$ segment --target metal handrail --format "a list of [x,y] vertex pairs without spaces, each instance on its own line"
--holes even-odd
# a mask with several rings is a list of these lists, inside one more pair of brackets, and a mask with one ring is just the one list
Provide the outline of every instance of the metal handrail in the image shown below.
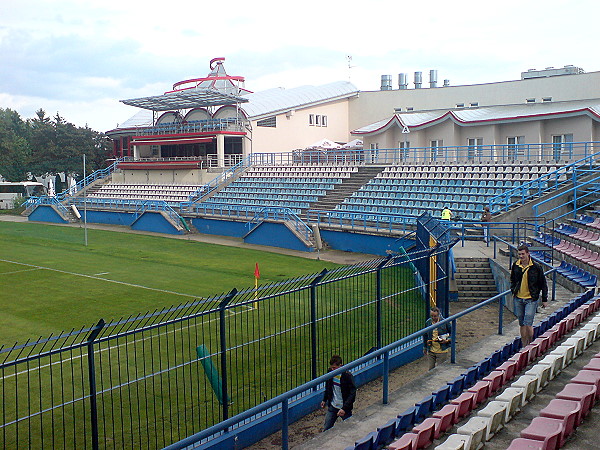
[[219,189],[227,180],[241,172],[252,164],[252,155],[249,155],[238,163],[224,171],[220,175],[201,187],[191,194],[189,195],[188,199],[190,203],[196,203],[200,201],[209,194],[214,191]]
[[539,196],[544,193],[555,189],[572,181],[577,181],[577,169],[588,166],[593,167],[594,162],[597,162],[600,157],[600,152],[586,156],[574,162],[561,167],[551,172],[542,175],[534,180],[530,180],[489,199],[488,203],[492,212],[499,212],[496,206],[500,206],[500,210],[507,211],[512,204],[511,199],[515,197],[520,197],[522,205],[528,200]]
[[[506,295],[510,294],[510,289],[499,294],[416,332],[393,343],[389,344],[324,375],[318,377],[297,387],[206,429],[166,447],[165,450],[179,450],[198,443],[213,436],[222,434],[232,427],[236,426],[253,417],[278,407],[283,411],[282,418],[282,433],[284,437],[281,448],[287,448],[287,429],[289,425],[289,418],[286,414],[290,400],[303,394],[316,390],[328,380],[347,371],[372,362],[383,359],[384,366],[383,387],[383,403],[387,404],[388,390],[388,377],[390,353],[405,345],[416,341],[423,336],[444,324],[451,323],[454,337],[451,341],[451,361],[455,363],[456,348],[455,344],[456,320],[494,302],[499,301],[499,317],[502,313],[503,300]],[[498,334],[502,334],[502,321],[500,321]],[[557,269],[551,269],[544,274],[554,273]],[[553,291],[551,300],[555,300],[555,292]]]

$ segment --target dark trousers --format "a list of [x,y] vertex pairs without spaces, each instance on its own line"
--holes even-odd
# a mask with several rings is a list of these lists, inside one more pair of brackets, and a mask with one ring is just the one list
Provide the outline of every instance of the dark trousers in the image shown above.
[[[338,408],[334,408],[333,406],[329,405],[327,409],[323,430],[324,431],[328,430],[328,429],[332,428],[338,418],[337,414],[339,410]],[[345,413],[345,415],[341,419],[345,420],[352,416],[352,411]]]

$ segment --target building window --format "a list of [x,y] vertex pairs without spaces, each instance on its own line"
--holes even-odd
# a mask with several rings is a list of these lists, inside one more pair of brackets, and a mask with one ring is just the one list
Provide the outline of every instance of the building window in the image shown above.
[[370,149],[378,149],[379,147],[378,143],[371,143],[370,145]]
[[431,159],[434,160],[443,157],[443,140],[439,139],[437,140],[431,140]]
[[463,103],[457,103],[456,106],[458,108],[464,108],[465,106],[465,104]]
[[529,103],[535,103],[536,101],[536,99],[534,98],[530,98],[526,99],[526,102]]
[[559,161],[562,159],[571,159],[573,151],[573,134],[564,134],[560,135],[553,135],[552,140],[553,156],[554,160]]
[[468,160],[472,160],[476,157],[480,157],[483,156],[483,138],[468,138],[468,143],[467,156]]
[[478,107],[479,105],[479,103],[477,102],[471,102],[470,105],[470,107]]
[[407,107],[406,110],[409,111],[414,111],[414,107]]
[[552,97],[543,97],[542,101],[545,102],[550,102],[552,101]]
[[262,127],[271,127],[275,128],[276,126],[276,116],[273,116],[268,118],[260,120],[257,121],[257,126]]
[[508,152],[508,157],[514,160],[516,160],[525,155],[524,149],[525,137],[523,136],[513,136],[507,138]]
[[315,124],[315,115],[313,114],[309,114],[309,126],[314,126]]
[[326,115],[322,115],[321,118],[321,126],[326,127],[327,127],[328,122],[327,117]]

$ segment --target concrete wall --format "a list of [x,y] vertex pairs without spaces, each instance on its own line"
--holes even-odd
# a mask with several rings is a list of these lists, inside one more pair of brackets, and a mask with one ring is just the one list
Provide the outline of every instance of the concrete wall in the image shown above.
[[[552,102],[600,98],[600,71],[580,74],[480,84],[432,88],[383,91],[362,91],[358,97],[351,99],[349,106],[349,125],[351,130],[388,118],[393,114],[396,107],[406,111],[410,106],[416,110],[448,109],[453,108],[462,103],[467,107],[472,103],[477,102],[479,106],[486,106],[516,104],[524,104],[527,99],[534,98],[540,103],[544,97],[552,97]],[[393,78],[397,79],[397,73]]]
[[147,231],[166,234],[184,234],[184,232],[177,229],[159,212],[153,211],[146,211],[134,222],[131,224],[131,228],[135,230]]
[[301,251],[313,251],[313,248],[308,247],[293,233],[283,224],[279,223],[263,222],[252,231],[251,233],[244,237],[244,242],[253,244],[278,247]]
[[[268,153],[287,152],[297,149],[304,148],[324,138],[340,142],[347,142],[354,138],[349,135],[348,116],[348,98],[329,103],[295,110],[291,113],[283,113],[276,115],[276,127],[259,127],[256,120],[252,121],[252,153]],[[309,124],[309,114],[327,115],[327,126],[317,126]]]
[[[475,125],[464,125],[456,123],[449,117],[440,122],[418,130],[413,129],[407,136],[411,148],[429,147],[432,140],[442,140],[444,146],[468,146],[469,139],[482,138],[483,146],[494,145],[507,145],[509,137],[524,136],[524,144],[551,143],[555,135],[573,134],[573,142],[585,142],[592,141],[599,136],[600,123],[585,115],[557,119],[537,118],[522,122]],[[373,144],[377,144],[379,149],[388,148],[397,148],[404,139],[399,126],[395,125],[380,133],[363,136],[364,148],[368,148]],[[534,154],[526,155],[529,160],[550,160],[554,157],[552,144],[543,149],[543,154],[536,148]],[[466,157],[466,150],[457,157]],[[583,149],[573,149],[581,154]],[[571,159],[564,154],[562,159]]]
[[220,172],[209,172],[205,169],[149,170],[123,170],[119,169],[112,174],[112,182],[126,184],[194,184],[203,185],[220,175]]
[[371,254],[385,256],[388,251],[398,251],[399,247],[407,248],[414,245],[414,240],[406,239],[399,239],[393,236],[372,235],[353,232],[342,232],[333,230],[321,229],[320,231],[322,239],[329,247],[338,250]]
[[36,221],[54,223],[58,223],[63,224],[68,222],[61,217],[51,206],[47,205],[39,205],[28,217],[28,221]]

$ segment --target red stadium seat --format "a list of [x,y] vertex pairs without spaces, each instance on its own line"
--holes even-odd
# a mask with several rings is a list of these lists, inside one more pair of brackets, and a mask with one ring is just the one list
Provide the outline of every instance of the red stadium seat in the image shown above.
[[581,403],[576,401],[560,399],[553,399],[545,408],[540,411],[540,416],[562,420],[563,422],[564,431],[562,436],[561,447],[564,445],[566,438],[572,434],[575,429],[581,422]]
[[523,438],[515,438],[511,443],[507,450],[543,450],[547,448],[544,442],[536,440]]
[[561,399],[577,401],[581,402],[582,406],[581,411],[582,417],[585,417],[590,411],[595,402],[595,398],[597,393],[597,389],[594,385],[586,384],[568,383],[556,396],[557,399]]
[[490,389],[489,387],[491,393],[495,393],[505,382],[504,378],[505,376],[505,372],[501,370],[495,370],[482,379],[490,382]]
[[523,438],[541,441],[545,444],[543,448],[550,450],[559,449],[564,429],[562,420],[543,417],[535,417],[527,428],[521,431],[520,436]]
[[491,386],[491,381],[481,380],[483,381],[478,381],[475,385],[468,389],[467,392],[471,392],[476,394],[475,403],[478,405],[487,399],[491,394],[490,388]]
[[417,448],[416,446],[418,438],[417,434],[409,432],[403,435],[396,441],[389,445],[388,449],[393,450],[416,450]]
[[462,418],[469,414],[476,406],[476,401],[477,394],[470,392],[466,392],[451,400],[451,403],[459,406],[457,413],[458,418]]
[[570,383],[584,384],[593,385],[596,387],[596,400],[600,398],[600,371],[590,370],[585,370],[583,369],[578,372],[578,374],[570,380]]

